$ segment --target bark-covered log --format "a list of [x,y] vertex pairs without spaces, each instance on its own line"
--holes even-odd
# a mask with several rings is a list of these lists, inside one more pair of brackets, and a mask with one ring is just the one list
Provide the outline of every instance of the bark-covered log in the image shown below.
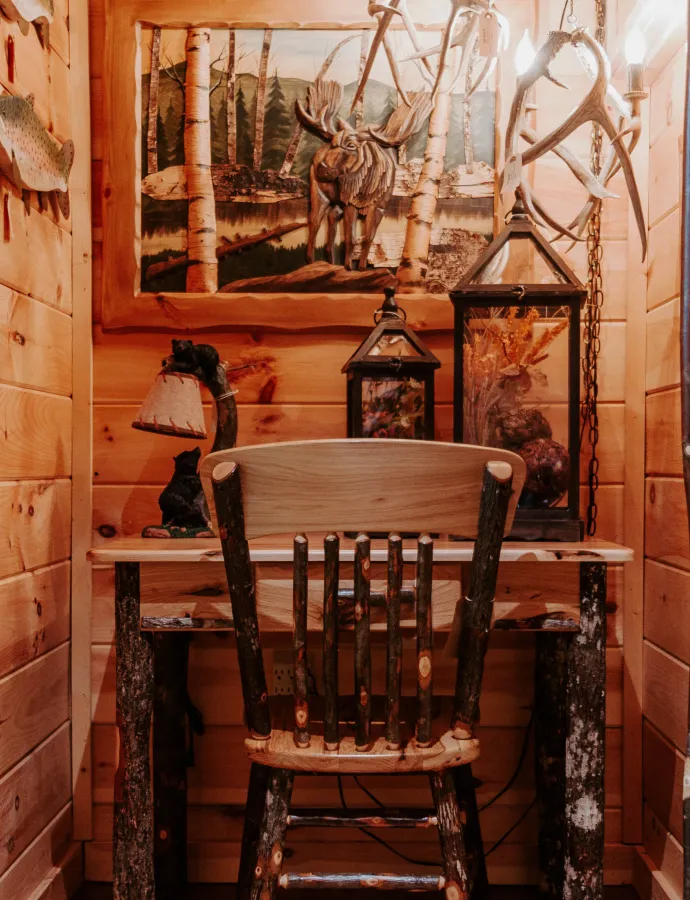
[[467,867],[470,879],[472,900],[488,900],[489,886],[484,849],[477,802],[475,785],[471,765],[467,764],[452,769],[458,803],[461,812],[464,816],[464,833]]
[[504,463],[489,463],[484,474],[477,537],[474,548],[468,593],[463,606],[452,727],[457,738],[471,737],[479,718],[479,700],[494,600],[500,553],[508,507],[512,491],[512,470]]
[[238,900],[250,900],[252,892],[258,858],[259,842],[269,781],[272,770],[268,767],[252,761],[250,772],[247,799],[244,811],[244,824],[239,865],[237,892]]
[[148,111],[147,144],[147,174],[158,172],[158,128],[159,106],[160,60],[161,32],[160,26],[154,26],[152,35]]
[[453,775],[450,769],[430,774],[430,781],[434,805],[438,819],[438,826],[443,862],[445,882],[445,892],[447,900],[467,900],[469,893],[469,884],[464,836]]
[[234,630],[234,621],[229,618],[212,619],[183,616],[164,617],[142,616],[141,621],[141,631],[187,631],[204,630],[221,631]]
[[362,827],[371,828],[427,828],[434,827],[437,823],[437,817],[433,816],[422,810],[416,809],[397,809],[389,814],[385,809],[378,814],[368,808],[361,809],[351,808],[347,810],[312,809],[302,808],[289,815],[289,827],[349,827],[358,828]]
[[288,817],[294,780],[294,772],[284,769],[275,768],[270,771],[263,810],[263,816],[257,850],[257,858],[250,900],[271,900],[275,895],[282,866],[284,841],[288,823]]
[[216,510],[235,627],[238,658],[247,723],[252,736],[259,738],[271,736],[271,724],[266,679],[260,640],[253,572],[245,532],[239,467],[235,466],[229,475],[221,482],[214,483],[214,494]]
[[338,608],[339,586],[339,554],[340,542],[337,534],[328,534],[324,542],[325,561],[324,566],[323,654],[324,702],[324,739],[328,749],[335,749],[339,741],[338,666]]
[[431,741],[433,692],[433,675],[432,586],[433,564],[433,542],[429,534],[420,536],[418,547],[416,583],[417,605],[416,611],[417,623],[417,688],[418,710],[416,729],[416,738],[419,743],[425,745]]
[[116,686],[116,715],[120,741],[120,756],[115,781],[113,863],[114,900],[154,900],[154,872],[153,809],[149,760],[149,742],[153,703],[154,674],[151,636],[139,632],[140,606],[140,586],[139,565],[135,563],[115,563]]
[[443,877],[438,875],[373,873],[361,874],[349,873],[286,873],[280,877],[280,887],[286,889],[330,889],[353,890],[366,889],[420,891],[436,891],[442,889],[444,884]]
[[234,28],[230,28],[228,38],[228,62],[226,76],[226,111],[228,164],[234,166],[237,162],[236,104],[235,92],[236,74],[236,32]]
[[308,675],[307,668],[307,614],[308,592],[308,542],[305,535],[299,534],[294,539],[293,588],[293,616],[294,620],[293,641],[294,687],[294,735],[296,745],[305,747],[309,745]]
[[400,705],[402,674],[402,635],[400,623],[400,612],[401,606],[400,593],[402,589],[403,567],[402,538],[396,534],[390,534],[388,544],[387,595],[387,670],[386,693],[386,738],[390,748],[398,748],[400,744]]
[[539,822],[539,893],[543,898],[559,898],[563,897],[565,841],[565,746],[568,717],[566,691],[570,637],[562,634],[537,634],[536,641],[535,681],[535,769]]
[[187,684],[189,636],[160,632],[153,635],[154,669],[153,751],[154,819],[154,837],[156,900],[178,900],[185,896],[187,880],[187,765],[186,731],[187,713]]
[[355,692],[356,710],[355,739],[357,748],[365,749],[369,745],[371,726],[371,659],[369,598],[370,590],[370,538],[365,534],[361,534],[356,538],[354,577],[355,603]]
[[569,726],[566,744],[566,839],[564,896],[570,900],[600,900],[603,895],[605,724],[606,638],[606,565],[585,563],[580,565],[581,632],[572,639],[569,653],[568,704]]

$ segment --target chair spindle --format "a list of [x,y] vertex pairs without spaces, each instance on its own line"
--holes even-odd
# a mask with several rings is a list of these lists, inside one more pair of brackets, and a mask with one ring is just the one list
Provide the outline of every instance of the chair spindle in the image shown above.
[[401,594],[403,575],[403,563],[402,540],[399,534],[390,534],[388,540],[387,601],[387,673],[386,696],[386,738],[389,749],[397,749],[401,746],[400,729],[400,707],[402,672],[402,636],[400,623],[401,605]]
[[310,744],[309,729],[307,651],[308,570],[308,540],[303,533],[294,537],[293,588],[293,613],[294,621],[293,644],[294,679],[294,715],[295,719],[294,738],[297,746],[306,747]]
[[416,734],[417,743],[426,747],[431,742],[433,715],[432,711],[433,695],[432,649],[433,645],[432,614],[433,539],[427,534],[422,534],[418,540],[417,557],[416,588],[417,599],[416,612],[417,640],[417,698],[418,704]]
[[324,566],[323,652],[324,692],[324,741],[327,750],[336,750],[339,743],[338,671],[338,605],[339,583],[339,557],[340,541],[338,535],[331,533],[324,540],[325,561]]
[[355,544],[354,588],[355,594],[355,700],[356,708],[355,743],[358,750],[368,750],[371,730],[371,656],[370,631],[370,538],[364,533],[358,535]]
[[458,662],[451,728],[456,739],[471,738],[479,719],[479,700],[482,682],[485,656],[488,644],[501,548],[512,489],[513,471],[508,462],[487,462],[484,472],[476,542],[473,551],[469,588],[464,604],[458,650]]

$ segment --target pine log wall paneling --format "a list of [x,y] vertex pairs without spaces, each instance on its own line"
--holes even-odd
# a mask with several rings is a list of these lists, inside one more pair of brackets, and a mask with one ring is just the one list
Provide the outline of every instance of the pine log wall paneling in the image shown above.
[[649,151],[649,259],[646,322],[646,411],[644,613],[643,674],[644,841],[642,896],[651,896],[650,869],[658,896],[675,900],[683,895],[681,802],[682,798],[682,774],[687,733],[690,650],[688,603],[690,596],[690,549],[682,478],[680,425],[679,314],[680,269],[680,187],[686,46],[682,47],[651,85]]
[[[102,120],[104,81],[105,0],[90,0],[94,273],[93,543],[99,544],[158,520],[157,497],[170,475],[173,455],[191,444],[132,430],[131,423],[155,376],[161,357],[170,351],[170,332],[104,333],[101,327],[102,214],[104,129],[109,125]],[[236,361],[262,360],[266,367],[239,383],[240,443],[345,436],[345,382],[339,369],[362,339],[363,331],[300,333],[292,333],[224,331],[195,337],[215,344],[223,357]],[[191,648],[190,691],[208,723],[205,736],[195,741],[196,765],[189,773],[189,873],[194,881],[232,881],[236,878],[248,768],[242,749],[243,732],[233,642],[226,636],[196,636]],[[608,201],[604,222],[604,265],[607,290],[600,365],[601,475],[598,537],[622,542],[624,534],[626,327],[629,268],[627,196],[623,187],[620,200]],[[91,671],[93,719],[91,841],[85,845],[86,878],[98,881],[111,879],[113,777],[117,766],[117,736],[114,713],[113,574],[109,568],[94,569]],[[487,688],[483,709],[484,753],[475,773],[481,780],[480,805],[508,781],[518,758],[533,697],[534,640],[528,636],[495,636],[487,663]],[[611,570],[608,648],[606,879],[609,884],[631,881],[634,849],[624,842],[624,798],[631,809],[639,805],[634,756],[624,785],[623,693],[623,571]],[[291,861],[308,866],[317,856],[320,869],[341,868],[343,858],[393,871],[406,865],[363,835],[352,833],[345,843],[326,830],[306,836],[299,831],[290,835]],[[534,811],[489,860],[490,879],[496,883],[530,883],[536,880],[536,821]],[[519,779],[500,801],[481,815],[487,846],[501,836],[534,798],[531,756]],[[424,334],[443,364],[437,376],[437,439],[452,438],[452,334],[449,330]],[[585,198],[559,164],[546,163],[535,175],[536,187],[558,218],[572,217]],[[515,42],[527,26],[542,37],[557,25],[562,5],[538,0],[512,0],[507,9]],[[365,783],[384,802],[426,805],[430,801],[425,780],[407,776],[392,780],[371,777]],[[334,778],[298,779],[294,799],[298,804],[340,803]],[[388,839],[420,858],[438,858],[437,834],[395,832]],[[540,131],[552,128],[563,111],[545,94],[538,113]],[[586,279],[586,251],[579,245],[570,256],[580,278]],[[511,58],[504,68],[502,91],[509,96],[515,84]],[[584,131],[573,145],[584,162],[589,160],[589,138]],[[361,804],[370,802],[346,779],[347,799]],[[560,64],[554,68],[577,88],[577,76]],[[315,20],[337,19],[332,10],[320,14],[315,0]],[[503,134],[510,96],[501,103]],[[636,255],[640,244],[633,233]]]
[[[43,48],[33,27],[24,36],[17,25],[0,18],[0,84],[4,92],[22,96],[34,93],[36,114],[59,142],[74,138],[77,162],[71,177],[72,216],[68,220],[40,207],[34,193],[27,213],[20,192],[1,176],[0,187],[5,223],[0,248],[0,523],[0,612],[3,624],[0,645],[0,897],[10,900],[65,900],[75,892],[82,878],[82,846],[73,838],[70,691],[73,470],[73,412],[74,318],[85,313],[83,298],[75,299],[74,248],[83,247],[82,268],[90,261],[90,231],[87,195],[89,134],[79,127],[79,113],[88,106],[88,96],[75,97],[75,84],[86,66],[86,32],[79,27],[87,21],[88,6],[81,0],[56,0],[49,48]],[[15,66],[10,66],[8,48],[13,41]],[[84,40],[80,48],[74,39],[77,34]]]

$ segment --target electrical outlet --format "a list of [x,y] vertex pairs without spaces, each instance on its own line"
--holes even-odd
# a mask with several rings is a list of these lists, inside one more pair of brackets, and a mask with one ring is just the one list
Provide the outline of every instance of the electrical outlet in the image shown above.
[[272,695],[292,695],[294,692],[294,669],[291,652],[274,651],[273,660]]

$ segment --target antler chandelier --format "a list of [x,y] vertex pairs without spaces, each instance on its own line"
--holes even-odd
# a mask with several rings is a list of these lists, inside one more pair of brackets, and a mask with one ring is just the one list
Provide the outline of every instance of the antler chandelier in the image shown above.
[[[640,101],[647,95],[634,83],[624,97],[611,85],[611,66],[603,47],[583,27],[577,27],[571,32],[560,30],[551,32],[529,67],[518,77],[516,92],[512,105],[506,135],[506,158],[508,162],[501,179],[505,183],[507,166],[521,160],[517,189],[533,221],[543,227],[553,229],[552,241],[566,236],[576,243],[586,238],[588,224],[604,199],[616,197],[607,187],[613,177],[622,169],[633,208],[645,258],[647,247],[647,235],[641,200],[632,165],[631,154],[640,137]],[[549,67],[561,50],[568,46],[573,47],[592,83],[586,96],[558,127],[542,138],[527,124],[525,116],[528,93],[542,77],[561,87],[567,87],[551,74]],[[566,225],[560,224],[534,192],[526,177],[525,166],[550,152],[556,153],[588,191],[589,197],[574,219]],[[610,140],[609,152],[598,175],[588,169],[563,143],[577,128],[589,122],[598,124]],[[608,108],[609,104],[616,111],[619,120],[615,123]],[[528,145],[520,155],[520,138]]]

